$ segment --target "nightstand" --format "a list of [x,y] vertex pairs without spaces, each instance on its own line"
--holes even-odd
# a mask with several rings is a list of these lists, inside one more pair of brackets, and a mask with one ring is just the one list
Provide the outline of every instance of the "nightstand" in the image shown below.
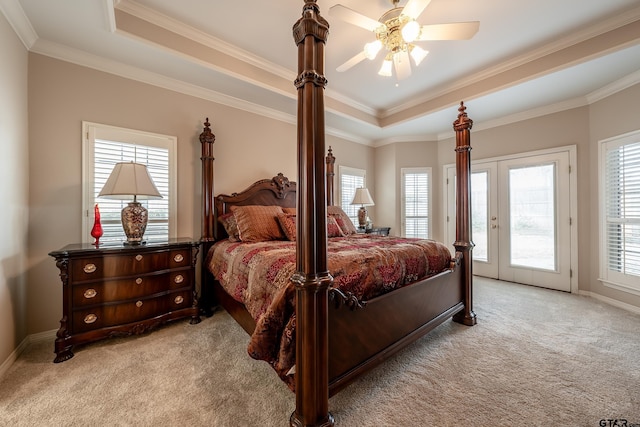
[[388,236],[390,231],[390,227],[373,227],[371,228],[357,228],[357,232],[361,234],[374,234],[384,236]]
[[73,358],[73,346],[109,337],[141,334],[169,321],[191,316],[191,324],[200,323],[195,286],[195,265],[200,244],[189,239],[172,239],[161,243],[149,243],[136,246],[126,246],[121,243],[96,246],[92,244],[72,244],[50,254],[56,261],[63,287],[63,314],[55,343],[56,363]]

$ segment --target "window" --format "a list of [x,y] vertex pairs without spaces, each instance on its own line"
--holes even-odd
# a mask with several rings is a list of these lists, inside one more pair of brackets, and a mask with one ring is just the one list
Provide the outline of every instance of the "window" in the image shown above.
[[401,168],[402,182],[402,205],[401,209],[402,235],[406,237],[426,238],[430,238],[430,217],[429,213],[430,203],[430,184],[431,168]]
[[118,242],[126,240],[122,226],[120,213],[129,201],[98,198],[98,194],[104,185],[116,163],[130,161],[145,164],[156,186],[162,195],[163,199],[138,200],[148,211],[148,225],[144,236],[146,241],[160,241],[176,236],[176,158],[177,137],[168,136],[114,127],[95,123],[83,122],[83,242],[93,242],[90,232],[94,222],[93,209],[96,202],[99,207],[104,235],[100,238],[101,242]]
[[366,186],[366,181],[365,170],[342,166],[340,166],[339,169],[340,195],[340,205],[343,210],[350,218],[354,225],[358,226],[358,209],[361,207],[357,205],[350,205],[353,199],[357,188],[362,188]]
[[608,286],[640,294],[640,131],[600,141],[600,212],[601,218],[600,233],[601,239],[600,244],[601,280]]

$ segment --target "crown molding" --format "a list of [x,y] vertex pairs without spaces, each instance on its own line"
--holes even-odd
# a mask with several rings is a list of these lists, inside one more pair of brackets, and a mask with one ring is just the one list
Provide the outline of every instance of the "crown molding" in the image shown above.
[[[260,68],[273,74],[289,80],[294,81],[297,75],[294,71],[270,62],[259,56],[243,50],[238,47],[179,21],[140,4],[132,0],[117,0],[116,8],[160,27],[221,52],[234,58]],[[329,97],[371,116],[377,117],[377,111],[367,106],[328,88],[324,93]],[[113,0],[105,0],[109,2]]]
[[103,72],[176,92],[203,99],[248,112],[290,123],[296,123],[295,115],[282,112],[208,89],[125,64],[52,42],[41,39],[33,47],[32,52]]
[[122,11],[172,32],[206,46],[219,51],[234,58],[260,68],[268,72],[293,81],[297,76],[295,72],[291,70],[268,61],[263,58],[246,51],[223,40],[206,33],[148,7],[142,5],[132,0],[121,0],[115,7]]
[[572,46],[634,22],[640,20],[640,7],[636,7],[630,11],[610,18],[570,35],[530,51],[465,78],[456,79],[454,83],[442,86],[436,91],[431,92],[421,97],[413,98],[409,101],[388,109],[378,115],[382,119],[416,106],[430,101],[446,94],[480,82],[488,78],[521,66]]
[[[45,40],[41,39],[32,48],[32,52],[103,72],[198,98],[213,102],[247,112],[294,125],[297,124],[297,117],[293,114],[284,112],[230,96],[208,89],[125,64]],[[370,145],[370,141],[359,136],[333,128],[327,126],[326,130],[327,134],[364,145]]]
[[633,73],[622,78],[586,95],[587,101],[591,104],[610,96],[616,93],[624,90],[639,83],[640,83],[640,70]]
[[27,50],[31,50],[32,47],[38,39],[38,35],[31,24],[18,0],[0,0],[0,10],[3,14]]
[[[585,97],[576,97],[576,98],[553,104],[505,116],[498,119],[479,122],[474,122],[474,131],[480,131],[507,125],[556,113],[581,107],[589,104]],[[455,137],[455,131],[448,131],[437,135],[437,140],[440,141]]]
[[347,97],[336,91],[329,88],[325,88],[325,93],[328,97],[371,116],[378,118],[378,111],[371,107],[365,105],[356,101],[351,98]]
[[107,27],[111,33],[116,33],[117,27],[115,17],[115,7],[119,4],[121,0],[103,0],[103,8],[107,22]]
[[434,134],[426,134],[422,135],[413,135],[401,136],[385,138],[379,140],[375,140],[371,146],[375,148],[398,143],[411,142],[428,142],[437,141],[438,135]]

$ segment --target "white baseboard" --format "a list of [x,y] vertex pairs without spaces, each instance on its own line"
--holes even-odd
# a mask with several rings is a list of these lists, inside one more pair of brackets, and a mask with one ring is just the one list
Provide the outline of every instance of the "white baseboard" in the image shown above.
[[601,301],[613,306],[615,306],[640,315],[640,307],[622,302],[618,300],[607,297],[594,292],[586,291],[578,291],[579,295],[587,296]]
[[31,344],[46,341],[51,340],[52,344],[55,339],[57,330],[53,330],[30,335],[25,338],[18,346],[7,358],[0,366],[0,379],[2,379],[13,364],[18,358]]

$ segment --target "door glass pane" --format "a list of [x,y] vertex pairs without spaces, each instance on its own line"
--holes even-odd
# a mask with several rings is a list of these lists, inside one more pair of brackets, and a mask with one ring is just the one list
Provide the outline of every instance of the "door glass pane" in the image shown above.
[[555,164],[509,169],[510,245],[510,265],[550,270],[556,270],[555,176]]
[[471,204],[472,226],[472,240],[475,245],[473,252],[473,260],[488,262],[488,232],[489,228],[488,219],[488,172],[484,171],[472,173],[471,178]]

